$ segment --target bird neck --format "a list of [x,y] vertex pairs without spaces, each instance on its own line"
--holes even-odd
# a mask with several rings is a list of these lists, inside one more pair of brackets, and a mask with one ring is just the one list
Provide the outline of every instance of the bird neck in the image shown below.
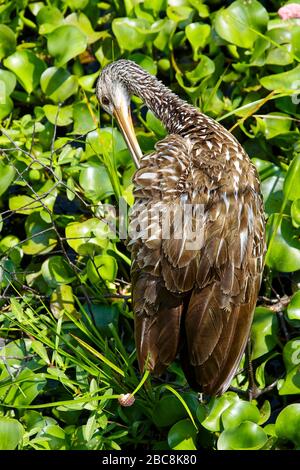
[[173,133],[180,134],[186,125],[187,117],[193,109],[192,106],[181,99],[155,77],[147,72],[143,69],[127,60],[127,67],[121,67],[118,71],[117,79],[122,82],[130,95],[135,95],[141,98],[146,105],[163,124],[169,133]]
[[140,97],[146,105],[163,124],[168,132],[169,133],[174,133],[179,134],[183,127],[185,121],[184,118],[190,107],[187,103],[180,99],[177,95],[172,92],[154,77],[152,77],[148,87],[141,86],[138,82],[132,84],[132,93]]

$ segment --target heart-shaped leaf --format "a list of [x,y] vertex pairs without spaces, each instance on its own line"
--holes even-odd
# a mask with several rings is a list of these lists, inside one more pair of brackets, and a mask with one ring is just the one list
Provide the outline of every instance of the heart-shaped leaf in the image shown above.
[[1,161],[0,164],[0,196],[2,196],[6,191],[14,180],[16,171],[12,165],[4,165]]
[[258,32],[263,32],[267,25],[268,21],[268,14],[266,10],[259,1],[253,0],[246,2],[242,0],[236,0],[229,7],[218,11],[215,18],[215,27],[218,35],[227,41],[240,47],[248,49],[252,47],[258,36]]
[[254,404],[241,400],[234,403],[227,408],[222,414],[222,422],[224,429],[228,429],[233,428],[239,426],[242,422],[246,421],[250,421],[256,423],[258,423],[260,419],[260,413],[258,409]]
[[195,427],[189,419],[185,419],[180,421],[173,425],[168,434],[168,443],[171,449],[176,450],[196,450],[195,442],[197,433]]
[[25,431],[23,427],[20,422],[15,419],[10,418],[6,417],[0,417],[0,450],[12,450],[16,449],[17,445],[21,442]]
[[73,121],[73,109],[72,105],[68,106],[60,107],[62,106],[49,105],[45,105],[43,108],[46,116],[50,123],[59,126],[66,126],[72,123]]
[[30,94],[33,90],[37,88],[39,84],[41,75],[46,68],[46,64],[31,51],[27,50],[21,50],[16,52],[8,57],[3,61],[4,65],[10,70],[15,73],[17,79],[23,88]]
[[102,221],[96,218],[91,218],[82,223],[76,222],[69,223],[66,227],[66,238],[68,243],[74,251],[82,255],[88,255],[92,256],[96,253],[103,251],[103,249],[107,248],[109,240],[113,235],[110,230],[108,225]]
[[220,397],[215,398],[209,403],[210,409],[208,415],[202,423],[201,422],[202,426],[210,431],[221,431],[221,416],[224,411],[232,404],[240,400],[235,393],[227,392]]
[[91,164],[81,170],[79,181],[81,186],[85,192],[86,197],[92,200],[98,201],[114,193],[108,174],[106,168],[102,165],[95,164]]
[[71,59],[77,56],[86,50],[87,46],[87,39],[85,35],[76,27],[72,25],[64,25],[60,26],[53,31],[47,35],[47,45],[49,53],[55,58],[56,67],[57,65],[59,67],[65,64]]
[[51,99],[56,103],[65,101],[72,95],[76,93],[78,88],[78,80],[76,76],[72,75],[66,70],[62,68],[50,67],[44,71],[41,77],[40,81],[42,90],[45,94],[45,95]]
[[260,82],[266,89],[271,90],[289,91],[294,90],[300,90],[300,82],[299,78],[300,74],[300,64],[294,68],[285,72],[280,73],[276,74],[272,74],[261,78]]
[[73,105],[73,117],[74,121],[73,134],[85,134],[96,128],[95,127],[95,123],[91,114],[90,110],[85,102],[80,102],[82,103],[77,103]]
[[28,216],[25,222],[25,227],[27,239],[22,245],[22,248],[25,254],[31,255],[44,254],[49,252],[54,249],[57,243],[56,236],[54,231],[52,227],[43,220],[38,212],[35,212]]
[[253,450],[260,449],[264,446],[267,441],[267,436],[263,429],[255,423],[248,421],[246,421],[233,428],[229,428],[222,432],[218,440],[217,446],[219,450]]
[[141,18],[132,19],[128,18],[115,18],[112,23],[112,28],[113,32],[116,37],[119,44],[122,49],[126,50],[131,51],[142,48],[147,40],[149,39],[150,29],[150,25],[148,21]]
[[65,314],[65,319],[69,319],[70,315],[73,318],[78,318],[81,316],[77,312],[75,306],[75,301],[72,288],[71,286],[63,284],[59,284],[53,292],[51,296],[50,303],[50,307],[52,314],[53,312],[54,317],[58,319]]
[[115,258],[109,255],[96,255],[93,260],[89,260],[87,264],[87,273],[89,278],[92,283],[98,283],[104,281],[102,280],[113,282],[116,276],[118,267],[117,263]]
[[49,286],[54,287],[61,284],[69,284],[75,278],[74,273],[71,268],[67,262],[63,257],[59,256],[53,256],[44,261],[41,269],[43,277]]
[[211,29],[209,25],[202,23],[192,23],[187,25],[185,29],[186,36],[192,47],[194,55],[194,60],[198,59],[199,50],[204,48],[208,41],[210,35]]
[[8,56],[14,52],[16,48],[16,38],[14,32],[7,26],[3,24],[0,24],[0,60],[4,59],[3,58]]
[[14,73],[1,69],[0,70],[0,81],[4,83],[5,87],[4,88],[2,84],[1,87],[1,96],[8,95],[12,93],[15,88],[16,84],[16,77]]
[[156,404],[154,410],[153,418],[156,426],[160,427],[164,427],[172,425],[182,418],[186,417],[186,412],[184,408],[176,396],[172,395],[167,395],[162,397]]
[[299,431],[300,427],[300,403],[295,403],[287,406],[280,412],[277,418],[275,426],[277,436],[292,441],[296,446],[300,446],[300,435]]
[[278,332],[278,323],[276,315],[269,309],[265,307],[257,307],[255,311],[251,332],[252,350],[252,359],[255,359],[265,354],[270,351],[277,345],[276,336]]
[[73,13],[69,15],[65,18],[65,23],[68,24],[76,26],[86,37],[89,45],[95,42],[102,37],[103,33],[104,32],[98,32],[94,31],[91,25],[91,23],[87,16],[83,13],[81,12],[79,13]]
[[39,34],[46,34],[51,32],[63,23],[63,15],[59,9],[53,6],[45,6],[41,8],[38,12],[37,17],[37,22],[39,26]]
[[280,214],[273,214],[269,219],[267,225],[267,234],[269,234],[268,239],[270,239],[270,235],[278,223],[278,218],[280,219],[278,229],[275,236],[270,250],[266,259],[266,264],[270,267],[280,272],[291,272],[300,269],[300,248],[299,233],[292,225],[290,217],[286,216],[281,217]]
[[198,83],[200,81],[204,78],[214,73],[215,69],[215,65],[213,61],[207,57],[203,55],[200,55],[199,58],[200,60],[198,64],[195,69],[190,72],[186,72],[186,77],[190,80],[192,84]]

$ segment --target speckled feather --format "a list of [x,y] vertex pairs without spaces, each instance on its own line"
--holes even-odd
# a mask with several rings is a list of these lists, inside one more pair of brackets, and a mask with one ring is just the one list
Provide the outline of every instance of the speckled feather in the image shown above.
[[129,93],[139,96],[164,124],[170,135],[156,144],[155,152],[144,156],[134,177],[135,201],[131,217],[131,223],[144,212],[146,218],[157,204],[169,205],[202,204],[201,229],[203,234],[196,250],[190,250],[186,239],[178,240],[172,237],[168,240],[163,239],[160,232],[154,237],[142,236],[129,242],[132,258],[132,292],[135,317],[135,338],[140,369],[144,370],[145,364],[156,374],[161,374],[179,352],[185,374],[191,386],[208,394],[221,394],[227,389],[236,371],[247,342],[262,275],[265,246],[265,222],[259,183],[256,171],[248,156],[234,137],[222,126],[179,98],[154,77],[132,62],[120,60],[107,67],[101,74],[110,74],[111,80],[119,80]]

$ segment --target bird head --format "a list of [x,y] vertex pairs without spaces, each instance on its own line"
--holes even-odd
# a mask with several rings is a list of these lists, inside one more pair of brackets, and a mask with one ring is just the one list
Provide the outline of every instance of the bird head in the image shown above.
[[117,75],[115,68],[109,65],[103,69],[99,77],[96,87],[96,93],[99,103],[106,112],[115,118],[122,132],[128,147],[130,151],[136,166],[139,167],[139,161],[142,155],[134,130],[131,116],[130,105],[131,96],[126,86]]

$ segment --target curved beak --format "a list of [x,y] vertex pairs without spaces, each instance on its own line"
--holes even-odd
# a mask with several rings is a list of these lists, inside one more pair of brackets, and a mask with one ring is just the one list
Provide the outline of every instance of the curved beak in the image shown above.
[[142,152],[136,137],[133,125],[131,116],[130,107],[126,104],[122,104],[118,107],[114,107],[113,115],[114,115],[122,132],[127,145],[131,154],[136,167],[139,168],[140,166],[140,160],[142,156]]

